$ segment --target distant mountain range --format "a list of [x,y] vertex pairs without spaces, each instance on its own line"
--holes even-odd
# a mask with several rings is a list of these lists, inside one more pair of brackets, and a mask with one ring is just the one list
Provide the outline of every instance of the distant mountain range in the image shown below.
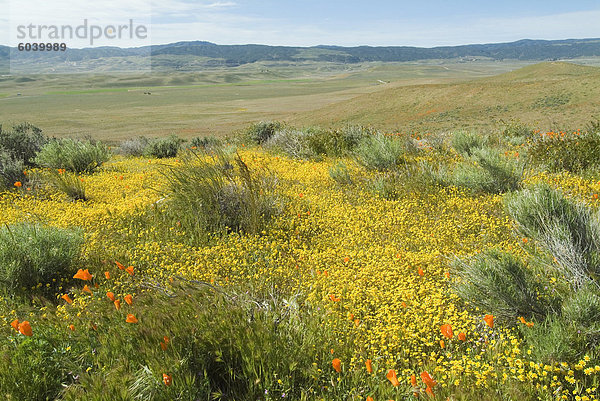
[[334,46],[298,47],[258,45],[222,45],[201,41],[192,41],[136,48],[105,47],[78,49],[68,49],[64,52],[21,52],[6,46],[0,46],[0,71],[7,71],[10,54],[13,65],[22,71],[35,72],[67,72],[112,70],[125,69],[134,70],[141,65],[152,65],[153,69],[164,70],[192,71],[199,68],[216,67],[233,67],[256,62],[285,62],[289,63],[308,62],[358,63],[365,62],[401,62],[434,59],[479,58],[483,57],[498,60],[508,59],[525,60],[545,60],[568,59],[583,57],[600,56],[600,39],[547,40],[522,40],[510,43],[465,45],[428,48],[401,46],[373,47],[369,46],[348,47]]

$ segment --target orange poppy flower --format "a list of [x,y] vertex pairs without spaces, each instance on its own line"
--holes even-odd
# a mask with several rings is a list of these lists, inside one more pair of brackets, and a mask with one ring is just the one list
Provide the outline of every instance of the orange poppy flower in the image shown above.
[[338,302],[342,299],[341,298],[337,298],[334,294],[329,294],[329,298],[334,302]]
[[336,372],[340,373],[341,371],[341,363],[340,359],[336,358],[332,360],[332,365]]
[[419,268],[418,271],[418,273],[420,276],[424,276],[424,272],[422,268]]
[[491,328],[495,327],[494,326],[494,316],[489,314],[486,314],[484,318],[485,323]]
[[343,259],[344,263],[348,263],[350,259],[349,257],[346,257]]
[[114,302],[116,298],[115,297],[114,293],[110,291],[109,290],[106,294],[107,297],[113,302]]
[[370,396],[368,396],[366,400],[367,401],[374,401],[374,399]]
[[108,280],[110,280],[110,274],[107,270],[105,273],[104,271],[105,278]]
[[411,383],[412,387],[417,387],[417,382],[416,377],[413,373],[410,378]]
[[18,181],[14,183],[14,186],[18,188],[22,187],[22,183],[19,181]]
[[397,377],[396,373],[394,369],[391,369],[387,372],[386,377],[390,382],[391,382],[393,386],[397,387],[400,384],[397,378]]
[[453,338],[453,334],[452,327],[450,324],[445,324],[441,326],[441,332],[446,338],[451,339]]
[[365,362],[367,372],[370,373],[372,373],[373,372],[372,363],[371,359],[367,359]]
[[404,308],[408,307],[407,306],[407,304],[403,301],[402,303],[401,301],[401,306]]
[[437,383],[426,370],[420,374],[422,380],[428,388],[429,387],[433,387],[438,384]]
[[458,335],[458,339],[463,342],[466,341],[466,333],[462,332],[461,331]]
[[75,278],[80,279],[86,281],[87,281],[91,280],[93,276],[90,274],[88,269],[82,270],[84,269],[79,269],[77,273],[72,277]]
[[75,331],[75,326],[72,324],[71,324],[68,326],[71,331]]
[[116,309],[116,310],[120,310],[121,306],[121,304],[120,299],[119,301],[118,299],[114,301],[114,305]]
[[127,304],[130,305],[132,304],[132,296],[129,294],[128,294],[124,296],[124,299]]
[[444,340],[440,340],[440,346],[443,350],[445,347],[445,342]]
[[89,289],[88,285],[84,285],[83,289],[81,290],[84,292],[86,292],[92,294],[92,292],[90,288]]
[[133,266],[130,266],[124,270],[130,275],[133,276],[134,274],[134,268]]
[[165,373],[163,373],[163,381],[166,386],[171,386],[172,382],[172,376],[169,375]]
[[60,297],[65,300],[67,303],[72,304],[73,301],[72,300],[68,294],[65,294]]
[[170,343],[170,338],[168,336],[164,336],[163,339],[163,340],[166,344]]
[[120,270],[124,270],[125,269],[124,264],[123,266],[120,262],[116,261],[115,262],[117,266]]
[[165,351],[167,350],[167,343],[166,343],[162,341],[161,340],[160,345],[162,350]]
[[132,314],[128,314],[126,320],[127,323],[138,323],[138,319]]
[[19,321],[20,320],[16,319],[14,320],[9,324],[17,331],[19,331],[18,327],[19,325]]
[[18,328],[19,332],[24,335],[27,336],[32,336],[32,329],[29,322],[28,321],[24,321],[20,323],[19,322]]

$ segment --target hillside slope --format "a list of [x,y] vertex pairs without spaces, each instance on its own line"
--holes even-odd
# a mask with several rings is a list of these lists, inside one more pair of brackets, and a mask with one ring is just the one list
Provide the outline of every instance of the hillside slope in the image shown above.
[[488,128],[496,126],[502,121],[518,120],[543,130],[579,128],[596,116],[600,116],[600,68],[583,66],[560,62],[548,62],[525,67],[518,70],[492,77],[457,83],[407,86],[403,84],[390,83],[390,89],[363,95],[302,115],[297,115],[291,120],[297,124],[308,124],[335,125],[351,123],[375,126],[383,129],[414,132],[436,131],[460,128]]

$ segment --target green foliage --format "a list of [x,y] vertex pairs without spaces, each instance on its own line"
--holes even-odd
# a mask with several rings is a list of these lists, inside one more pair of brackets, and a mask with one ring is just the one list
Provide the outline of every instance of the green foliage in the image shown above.
[[600,228],[597,216],[585,205],[571,201],[555,190],[551,189],[548,185],[540,185],[507,197],[505,201],[508,212],[517,223],[520,231],[523,235],[539,242],[557,261],[556,265],[574,287],[584,286],[591,279],[597,280],[600,269],[600,261],[598,254],[600,247]]
[[284,128],[283,123],[276,121],[262,121],[254,124],[249,127],[246,132],[247,137],[252,141],[257,144],[263,144],[273,137],[276,132]]
[[[10,339],[12,343],[9,348],[7,340],[0,347],[0,357],[3,362],[0,366],[0,398],[7,400],[20,400],[43,401],[56,399],[64,385],[69,385],[75,381],[74,375],[69,373],[74,364],[69,360],[69,352],[64,344],[64,334],[50,328],[41,328],[35,327],[35,337],[26,338],[11,331]],[[23,384],[26,377],[26,385]]]
[[50,181],[55,188],[62,192],[75,201],[79,200],[83,201],[87,200],[84,181],[82,177],[74,173],[61,170],[50,169],[49,174]]
[[460,278],[455,284],[455,290],[462,298],[483,309],[490,312],[498,318],[510,323],[515,323],[518,317],[544,319],[549,312],[549,304],[540,299],[538,295],[541,291],[541,286],[536,281],[534,273],[518,259],[511,254],[492,249],[474,257],[469,263],[459,260],[455,262],[455,268]]
[[317,157],[318,155],[314,151],[309,144],[309,131],[290,128],[286,127],[276,132],[268,141],[264,143],[264,147],[268,149],[284,153],[287,156],[291,158],[305,160]]
[[155,139],[149,142],[144,152],[149,156],[160,158],[171,158],[176,157],[182,145],[185,141],[175,135],[171,135],[171,136],[164,138]]
[[501,155],[499,151],[491,148],[486,147],[480,149],[474,150],[471,157],[466,161],[458,165],[455,170],[451,182],[455,185],[471,189],[473,192],[500,193],[517,190],[521,187],[524,164],[518,159],[512,159]]
[[23,164],[28,167],[33,166],[33,160],[36,155],[49,140],[42,134],[42,130],[29,123],[23,123],[18,125],[13,126],[11,130],[3,130],[0,124],[0,154],[3,150],[14,160]]
[[0,281],[3,289],[12,295],[23,295],[37,292],[52,297],[65,279],[70,279],[76,271],[75,264],[79,257],[83,239],[82,231],[71,229],[61,229],[53,227],[45,227],[35,224],[23,223],[0,228]]
[[23,161],[14,158],[7,152],[0,149],[0,189],[8,189],[12,188],[15,182],[19,182],[24,183],[26,180],[25,169],[25,165]]
[[81,141],[73,139],[59,139],[50,142],[44,146],[35,159],[36,163],[41,166],[56,169],[63,169],[78,173],[91,173],[101,166],[105,162],[109,160],[110,156],[110,152],[106,145],[99,142],[85,141]]
[[126,156],[132,156],[136,157],[143,156],[146,149],[150,141],[147,137],[143,136],[139,136],[135,138],[128,139],[122,142],[119,147],[120,153]]
[[406,154],[414,150],[414,146],[409,138],[405,137],[390,137],[379,133],[365,138],[360,142],[355,151],[355,155],[358,163],[370,170],[384,171],[393,169],[404,162]]
[[471,132],[465,131],[460,131],[453,134],[451,142],[452,146],[457,152],[465,157],[469,157],[472,156],[474,151],[481,149],[485,146],[487,141],[486,138],[479,134]]
[[533,164],[547,169],[551,171],[558,171],[565,170],[571,172],[580,172],[586,169],[600,166],[600,132],[592,130],[588,132],[576,132],[568,133],[564,132],[541,134],[529,143],[528,152],[530,159]]
[[270,219],[281,211],[280,198],[273,192],[276,182],[273,177],[262,176],[251,171],[238,155],[234,157],[218,150],[211,156],[193,154],[182,167],[172,168],[165,174],[169,185],[167,213],[177,220],[188,236],[198,243],[204,242],[208,234],[234,231],[255,234],[263,230]]
[[534,132],[531,128],[517,120],[514,120],[507,123],[502,133],[502,139],[513,145],[523,145],[529,139],[533,136]]
[[347,167],[344,163],[340,162],[328,169],[331,178],[338,184],[343,186],[346,185],[352,185],[353,181]]
[[202,137],[197,137],[193,138],[190,142],[190,147],[193,148],[201,149],[205,150],[209,150],[213,149],[222,145],[222,141],[220,139],[213,136],[206,136]]

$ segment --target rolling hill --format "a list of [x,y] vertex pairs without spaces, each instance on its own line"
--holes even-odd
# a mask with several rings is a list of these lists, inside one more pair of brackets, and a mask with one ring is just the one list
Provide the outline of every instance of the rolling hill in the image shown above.
[[454,128],[488,128],[496,126],[502,121],[517,119],[524,123],[543,130],[580,128],[589,121],[600,116],[600,68],[561,62],[547,62],[529,66],[496,76],[462,82],[443,84],[397,85],[391,83],[388,89],[358,96],[291,119],[294,124],[363,124],[390,130],[417,132],[448,130]]
[[22,52],[0,45],[0,68],[7,72],[9,55],[15,71],[27,73],[74,72],[137,71],[142,67],[151,67],[156,71],[194,71],[200,69],[237,66],[259,62],[284,62],[291,63],[314,62],[343,63],[347,64],[369,62],[402,62],[420,60],[468,58],[486,58],[494,60],[553,60],[600,56],[600,39],[572,39],[555,41],[533,40],[521,40],[516,42],[493,44],[482,44],[425,48],[402,46],[380,47],[363,46],[353,47],[328,46],[302,47],[271,46],[250,44],[244,45],[222,45],[201,41],[182,42],[136,48],[103,47],[80,49],[69,49],[65,52],[48,52],[41,54],[37,52]]

